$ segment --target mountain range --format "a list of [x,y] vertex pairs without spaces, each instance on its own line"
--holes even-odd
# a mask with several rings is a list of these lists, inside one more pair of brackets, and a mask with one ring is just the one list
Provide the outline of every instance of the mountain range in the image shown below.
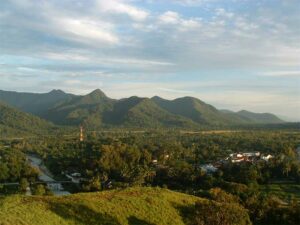
[[[243,110],[238,112],[234,112],[227,110],[219,110],[213,106],[193,97],[184,97],[173,100],[167,100],[157,96],[150,98],[143,98],[135,96],[118,100],[107,97],[101,90],[97,89],[86,95],[75,95],[66,93],[60,90],[53,90],[48,93],[39,94],[35,93],[26,93],[7,91],[0,91],[0,101],[5,102],[0,107],[13,111],[10,113],[22,118],[22,120],[38,122],[43,126],[50,126],[49,121],[57,125],[65,125],[74,126],[83,125],[88,128],[93,129],[111,127],[159,128],[167,127],[170,128],[188,128],[215,127],[220,127],[257,124],[279,124],[284,122],[275,115],[268,113],[255,113]],[[1,125],[5,125],[4,113],[1,117]],[[16,124],[18,122],[18,118],[14,118]],[[25,113],[23,117],[20,114]]]

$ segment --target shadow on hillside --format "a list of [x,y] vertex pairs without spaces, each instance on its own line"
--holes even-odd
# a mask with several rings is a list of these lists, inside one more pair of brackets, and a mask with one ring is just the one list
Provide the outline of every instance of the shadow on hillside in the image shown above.
[[96,212],[85,205],[73,203],[75,204],[65,203],[50,203],[50,210],[51,210],[59,216],[66,220],[71,220],[78,224],[87,225],[85,224],[92,225],[120,225],[120,223],[114,218],[109,215],[97,212]]
[[195,212],[195,206],[194,204],[190,205],[182,205],[174,204],[174,208],[176,208],[179,212],[179,213],[185,224],[189,225],[194,224]]
[[131,225],[154,225],[154,224],[147,222],[143,220],[139,219],[138,218],[134,216],[130,216],[128,219],[128,224]]

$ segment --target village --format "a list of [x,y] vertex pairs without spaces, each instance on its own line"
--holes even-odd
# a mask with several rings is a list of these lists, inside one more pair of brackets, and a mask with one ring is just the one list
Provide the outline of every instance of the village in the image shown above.
[[262,154],[259,152],[240,152],[238,153],[233,153],[229,154],[229,156],[224,159],[214,162],[206,164],[203,164],[200,166],[201,170],[207,173],[213,173],[217,171],[220,167],[230,163],[241,163],[243,162],[256,163],[260,161],[264,161],[267,162],[271,159],[275,157],[274,156],[270,154]]

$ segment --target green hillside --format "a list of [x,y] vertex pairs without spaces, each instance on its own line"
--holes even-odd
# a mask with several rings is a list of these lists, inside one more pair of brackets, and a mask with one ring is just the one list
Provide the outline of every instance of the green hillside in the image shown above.
[[[158,188],[147,188],[137,187],[135,188],[128,188],[124,190],[117,190],[94,193],[85,193],[77,194],[61,197],[18,196],[18,195],[0,198],[0,225],[85,225],[165,225],[173,225],[194,224],[194,209],[195,203],[206,205],[209,204],[207,200],[193,196]],[[249,217],[246,211],[242,209],[237,211],[232,211],[232,213],[240,213],[235,217],[244,219],[238,224],[251,224]],[[218,203],[222,207],[222,203]],[[232,225],[239,225],[235,223]]]
[[181,115],[182,116],[190,119],[197,123],[209,125],[223,125],[227,124],[226,117],[225,117],[214,107],[201,101],[198,99],[191,97],[185,97],[176,99],[171,101],[167,100],[157,97],[153,97],[152,100],[156,102],[159,106],[172,113],[177,115]]
[[192,206],[198,198],[183,194],[170,191],[165,189],[147,188],[132,188],[121,191],[116,190],[104,192],[94,193],[76,194],[63,197],[36,197],[12,196],[0,199],[0,224],[11,225],[46,225],[63,224],[61,225],[86,224],[92,225],[95,224],[131,225],[138,224],[158,224],[162,225],[166,224],[179,225],[185,223],[181,215],[181,211]]
[[50,109],[43,114],[42,117],[55,123],[62,125],[76,125],[83,124],[89,127],[98,127],[103,125],[102,118],[105,111],[111,110],[115,100],[109,98],[100,90],[98,89],[84,96],[73,96],[73,98],[59,104],[55,107]]
[[34,116],[30,114],[22,112],[3,103],[0,103],[0,136],[16,135],[25,134],[34,134],[47,132],[50,129],[54,127],[53,124],[50,123],[36,116]]
[[249,120],[254,123],[263,123],[274,124],[283,123],[284,121],[280,119],[276,116],[272,114],[268,113],[255,113],[244,110],[237,112],[238,115],[244,118]]
[[106,122],[113,124],[120,125],[138,127],[196,127],[196,124],[187,118],[181,117],[168,112],[156,105],[151,99],[145,98],[132,97],[130,98],[121,100],[115,104],[113,109],[111,112],[107,112],[107,118]]

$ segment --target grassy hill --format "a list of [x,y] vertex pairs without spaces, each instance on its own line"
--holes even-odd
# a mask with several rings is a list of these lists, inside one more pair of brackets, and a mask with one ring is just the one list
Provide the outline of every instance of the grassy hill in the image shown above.
[[96,224],[129,225],[152,225],[156,224],[163,225],[180,225],[185,223],[182,215],[187,213],[197,200],[202,200],[196,197],[171,191],[166,189],[152,188],[128,188],[130,189],[108,191],[96,193],[89,193],[77,194],[61,197],[14,196],[0,198],[0,225],[54,225],[59,224],[64,225],[87,224],[92,225]]

